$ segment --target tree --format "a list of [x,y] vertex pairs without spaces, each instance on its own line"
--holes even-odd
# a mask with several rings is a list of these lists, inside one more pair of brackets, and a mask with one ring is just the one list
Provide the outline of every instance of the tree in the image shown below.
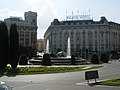
[[71,65],[76,65],[76,60],[74,55],[72,55],[71,58]]
[[115,51],[111,51],[112,56],[110,57],[113,59],[119,59],[119,55],[117,51],[113,50]]
[[95,64],[99,64],[99,59],[97,54],[93,54],[91,58],[91,63]]
[[49,66],[51,66],[51,62],[50,55],[47,53],[46,52],[43,56],[43,58],[42,65]]
[[19,65],[27,65],[28,63],[28,59],[26,55],[27,54],[24,54],[20,56]]
[[12,68],[16,68],[18,64],[19,54],[19,44],[18,33],[16,24],[11,24],[10,31],[10,63],[12,67]]
[[8,63],[8,56],[9,54],[8,51],[9,53],[8,48],[9,45],[8,40],[8,32],[6,24],[3,22],[1,22],[0,25],[0,43],[1,41],[0,46],[0,69],[5,69]]
[[101,61],[104,63],[108,63],[109,59],[107,55],[104,53],[102,55],[101,53],[100,60]]
[[56,53],[54,52],[53,52],[49,54],[51,55],[49,56],[53,57],[57,57]]
[[88,49],[86,49],[86,60],[88,57]]

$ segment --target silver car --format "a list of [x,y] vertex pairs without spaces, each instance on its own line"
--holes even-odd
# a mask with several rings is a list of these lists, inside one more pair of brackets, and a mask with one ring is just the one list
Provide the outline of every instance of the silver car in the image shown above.
[[12,90],[12,87],[11,87],[6,84],[4,83],[6,82],[0,82],[0,90]]

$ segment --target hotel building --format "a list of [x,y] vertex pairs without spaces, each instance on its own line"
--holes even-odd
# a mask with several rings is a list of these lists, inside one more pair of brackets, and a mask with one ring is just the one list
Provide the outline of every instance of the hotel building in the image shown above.
[[73,20],[59,21],[58,19],[54,19],[50,26],[48,28],[44,35],[45,44],[45,46],[48,39],[49,41],[49,50],[50,52],[54,52],[65,51],[66,53],[67,47],[67,43],[68,37],[70,37],[71,47],[71,54],[73,54],[77,56],[80,55],[85,58],[85,54],[86,52],[90,55],[94,53],[100,54],[103,53],[110,53],[112,51],[119,51],[120,49],[120,25],[119,23],[111,22],[113,21],[109,21],[104,17],[100,17],[102,18],[98,21],[94,21],[90,19],[88,20]]

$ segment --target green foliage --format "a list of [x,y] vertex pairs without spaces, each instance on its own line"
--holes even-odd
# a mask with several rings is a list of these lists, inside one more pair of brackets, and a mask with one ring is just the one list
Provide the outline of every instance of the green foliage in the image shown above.
[[1,41],[0,46],[0,69],[5,69],[8,63],[8,58],[9,54],[8,51],[9,47],[8,38],[8,32],[6,24],[3,22],[1,22],[0,25],[0,43]]
[[76,65],[76,60],[74,55],[72,55],[71,58],[71,65]]
[[112,54],[111,58],[114,59],[119,59],[119,55],[117,51],[112,51],[111,54]]
[[16,24],[12,24],[10,28],[10,63],[12,67],[12,68],[16,68],[18,64],[19,54],[19,41],[17,28]]
[[23,54],[26,54],[26,48],[23,46],[19,46],[19,56]]
[[120,86],[120,78],[116,78],[108,80],[102,82],[103,85],[107,85],[114,86]]
[[36,54],[32,53],[36,51],[33,49],[31,48],[33,47],[29,47],[19,46],[19,56],[22,54],[26,54],[26,55],[29,59],[33,59],[31,58]]
[[91,62],[85,61],[80,61],[80,63],[78,64],[83,65],[87,65],[91,64]]
[[28,60],[25,54],[21,55],[20,58],[19,65],[27,65],[28,63],[27,64]]
[[99,59],[97,54],[93,54],[91,58],[91,63],[95,64],[99,64]]
[[93,69],[98,68],[100,68],[100,66],[94,66],[87,68],[83,66],[79,67],[49,67],[43,66],[41,67],[18,67],[14,69],[10,67],[8,67],[4,70],[0,70],[0,76],[7,75],[19,75],[34,74],[41,74],[56,73],[62,73],[67,72],[80,71]]
[[102,55],[101,53],[100,60],[101,61],[104,63],[108,63],[109,59],[107,55],[104,53]]
[[56,53],[54,52],[53,52],[49,54],[51,55],[49,56],[53,57],[57,57]]
[[91,69],[102,68],[104,66],[93,66],[89,68],[86,70]]
[[50,55],[47,53],[46,52],[43,56],[43,58],[42,65],[49,66],[51,66],[51,62]]
[[88,57],[88,49],[86,49],[86,60]]

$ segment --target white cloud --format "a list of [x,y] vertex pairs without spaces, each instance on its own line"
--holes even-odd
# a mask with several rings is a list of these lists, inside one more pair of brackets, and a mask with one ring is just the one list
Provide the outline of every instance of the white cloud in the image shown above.
[[52,2],[52,0],[24,0],[31,8],[31,10],[36,11],[38,15],[38,19],[37,17],[38,21],[38,38],[43,38],[43,36],[50,23],[51,23],[53,19],[57,17],[59,15],[57,10],[55,6]]
[[[37,12],[37,14],[41,16],[42,15],[43,15],[44,10],[43,12],[44,9],[44,5],[42,5],[43,1],[43,0],[24,0],[26,4],[28,4],[30,6],[30,10]],[[40,2],[42,1],[42,3]]]
[[41,15],[40,13],[42,13],[43,16],[44,12],[49,11],[51,11],[52,12],[54,16],[58,15],[58,11],[57,10],[52,2],[52,0],[24,0],[31,8],[32,10],[36,11]]
[[24,12],[16,10],[12,11],[10,11],[8,12],[8,16],[13,16],[22,17],[23,19],[24,15]]
[[9,9],[5,8],[4,9],[0,9],[0,20],[5,20],[3,19],[8,17],[8,15]]
[[52,0],[46,0],[47,4],[51,7],[53,11],[53,15],[55,16],[58,15],[58,12],[54,5],[51,1]]
[[0,9],[0,20],[4,20],[5,18],[9,18],[11,16],[15,16],[24,18],[23,17],[24,13],[22,11],[14,10],[11,11],[10,9],[6,8],[2,9]]
[[[27,11],[31,10],[29,11],[37,12],[38,16],[37,21],[38,19],[38,38],[43,38],[43,36],[46,30],[50,24],[53,20],[55,18],[59,15],[58,12],[58,11],[52,1],[53,0],[23,0],[27,7],[25,7],[25,9],[26,11],[26,8],[29,7],[29,10]],[[24,18],[24,13],[25,11],[21,10],[20,11],[18,6],[17,8],[11,10],[10,8],[4,8],[0,9],[0,20],[4,20],[5,18],[9,18],[11,16],[15,16]]]
[[30,5],[31,9],[34,10],[38,10],[37,5],[38,7],[39,0],[23,0],[27,3],[26,4]]

